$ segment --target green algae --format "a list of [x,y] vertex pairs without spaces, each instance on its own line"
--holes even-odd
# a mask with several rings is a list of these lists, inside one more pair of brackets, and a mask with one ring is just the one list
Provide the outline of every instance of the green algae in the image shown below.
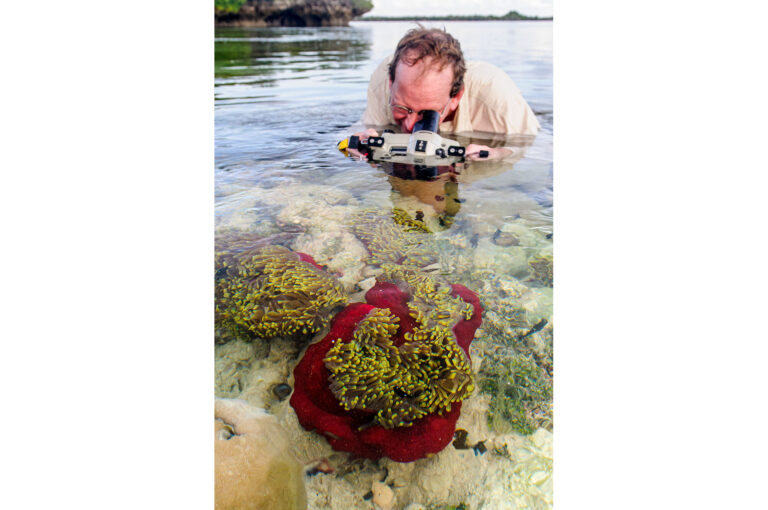
[[552,430],[553,326],[551,302],[544,299],[551,293],[551,289],[530,287],[514,277],[494,274],[491,270],[483,269],[473,272],[472,278],[480,289],[481,302],[485,309],[482,327],[483,334],[476,344],[481,351],[483,360],[478,373],[478,386],[481,392],[490,396],[488,421],[491,428],[503,433],[510,428],[518,433],[530,434],[540,427]]
[[490,428],[498,427],[498,418],[508,423],[515,431],[525,435],[531,434],[541,427],[552,431],[552,381],[546,370],[538,365],[533,357],[522,355],[513,355],[504,363],[492,363],[483,371],[483,378],[478,382],[481,392],[491,395],[488,419]]
[[527,281],[548,287],[553,287],[553,261],[551,256],[539,255],[529,260],[528,264],[531,270],[531,275]]

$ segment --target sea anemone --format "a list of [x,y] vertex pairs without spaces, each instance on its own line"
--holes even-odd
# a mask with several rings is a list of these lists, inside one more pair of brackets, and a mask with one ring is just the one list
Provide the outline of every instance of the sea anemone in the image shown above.
[[423,220],[423,212],[420,220],[417,213],[417,218],[412,218],[403,208],[394,207],[392,211],[392,219],[395,223],[404,227],[405,231],[414,232],[431,233],[431,231]]
[[334,449],[373,459],[385,456],[400,462],[408,462],[439,452],[452,440],[462,401],[472,393],[474,386],[470,365],[469,346],[481,321],[482,308],[476,295],[465,287],[438,282],[434,277],[406,268],[385,265],[384,281],[380,281],[365,294],[366,303],[355,303],[348,306],[332,320],[330,333],[319,342],[310,346],[294,371],[295,383],[291,403],[302,426],[324,435]]
[[250,247],[239,241],[216,252],[216,322],[238,334],[266,338],[299,334],[313,334],[328,324],[330,314],[335,307],[344,305],[348,299],[341,284],[323,269],[308,255],[291,251],[281,246]]
[[406,222],[404,211],[395,210],[392,217],[385,216],[372,212],[363,212],[355,216],[351,226],[353,232],[367,248],[370,254],[369,263],[377,265],[388,263],[394,263],[416,267],[423,267],[436,262],[434,239],[416,222]]
[[451,404],[465,399],[473,390],[472,375],[467,356],[458,346],[450,330],[442,326],[427,328],[419,324],[412,333],[405,333],[406,342],[399,347],[394,346],[393,338],[400,320],[387,309],[375,308],[358,323],[351,341],[345,342],[338,338],[323,360],[330,373],[330,388],[345,410],[376,411],[373,421],[388,429],[413,425],[414,421],[429,414],[450,410]]

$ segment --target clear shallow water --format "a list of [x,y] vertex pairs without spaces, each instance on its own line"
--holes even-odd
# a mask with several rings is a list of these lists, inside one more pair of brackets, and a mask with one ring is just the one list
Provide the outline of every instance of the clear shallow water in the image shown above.
[[[245,187],[273,177],[259,165],[275,161],[283,162],[281,173],[308,182],[316,182],[335,177],[335,185],[359,191],[363,178],[372,186],[376,172],[366,166],[340,157],[335,148],[337,142],[349,134],[348,128],[360,118],[364,109],[367,85],[371,72],[393,49],[397,41],[413,24],[405,22],[353,22],[350,27],[257,29],[220,29],[215,32],[216,76],[215,80],[217,197],[223,193],[219,185],[243,183]],[[500,196],[507,190],[519,190],[543,205],[545,213],[551,216],[552,148],[552,79],[551,22],[456,22],[445,24],[446,29],[460,40],[467,60],[490,60],[510,74],[538,116],[542,129],[523,159],[514,165],[514,171],[500,173],[470,186],[462,185],[462,196],[469,204],[486,202]],[[505,216],[517,214],[513,202]]]
[[[479,416],[487,429],[467,429],[474,441],[505,441],[506,434],[518,434],[502,451],[510,452],[530,439],[532,453],[525,458],[495,453],[470,460],[487,463],[470,468],[484,477],[467,481],[468,486],[486,485],[489,495],[464,498],[470,508],[499,508],[495,502],[546,509],[551,503],[551,459],[540,444],[552,430],[551,395],[552,359],[552,24],[548,22],[447,22],[441,25],[460,40],[467,60],[490,60],[511,75],[538,117],[543,128],[518,162],[500,164],[478,163],[467,167],[453,186],[441,181],[430,182],[400,179],[370,165],[345,158],[335,149],[363,113],[369,76],[413,22],[353,22],[350,27],[308,28],[217,29],[215,47],[215,181],[217,234],[234,230],[274,237],[294,250],[308,252],[340,277],[352,293],[364,277],[353,259],[365,257],[354,249],[349,220],[357,210],[373,211],[389,219],[395,210],[404,210],[413,218],[423,216],[431,230],[442,264],[440,273],[453,283],[462,283],[479,294],[486,311],[472,347],[473,367],[480,391],[465,403],[461,417]],[[256,394],[238,362],[237,384],[223,382],[217,371],[217,396],[234,397]],[[322,498],[310,499],[310,508],[355,508],[338,485]],[[434,507],[462,502],[438,493],[423,495],[406,488],[397,493],[400,501],[409,497]]]

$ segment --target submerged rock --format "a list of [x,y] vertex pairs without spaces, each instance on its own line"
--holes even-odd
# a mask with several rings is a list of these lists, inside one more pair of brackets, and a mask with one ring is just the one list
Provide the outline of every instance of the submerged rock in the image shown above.
[[367,255],[365,247],[349,232],[343,230],[333,231],[320,230],[313,228],[309,232],[298,237],[292,244],[292,248],[298,252],[311,253],[314,259],[320,264],[326,266],[327,271],[335,275],[340,283],[348,290],[352,290],[355,284],[363,278],[361,273],[364,266],[364,260]]
[[288,397],[292,393],[292,389],[290,385],[284,383],[280,383],[272,387],[272,392],[279,400],[283,400]]
[[306,490],[304,484],[302,467],[290,452],[290,442],[288,436],[274,417],[242,400],[217,399],[215,403],[215,510],[303,510],[307,508]]
[[251,368],[255,360],[266,357],[269,352],[269,343],[264,341],[247,342],[237,339],[215,347],[215,396],[229,398],[238,397],[246,386]]
[[395,503],[395,495],[393,490],[386,484],[379,482],[373,482],[371,491],[372,493],[372,500],[375,510],[392,510]]

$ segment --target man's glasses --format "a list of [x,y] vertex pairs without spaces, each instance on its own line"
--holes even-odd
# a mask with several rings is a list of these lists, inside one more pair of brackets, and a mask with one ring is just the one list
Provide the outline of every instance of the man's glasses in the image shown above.
[[[410,108],[402,105],[394,104],[392,102],[391,95],[389,103],[394,119],[398,120],[402,120],[406,118],[413,113],[417,113],[421,116],[421,111],[417,112]],[[442,109],[440,113],[441,119],[451,102],[450,98],[446,105]]]

